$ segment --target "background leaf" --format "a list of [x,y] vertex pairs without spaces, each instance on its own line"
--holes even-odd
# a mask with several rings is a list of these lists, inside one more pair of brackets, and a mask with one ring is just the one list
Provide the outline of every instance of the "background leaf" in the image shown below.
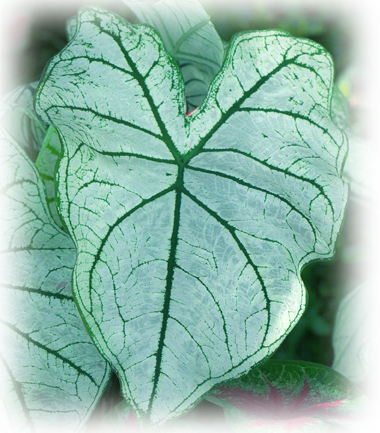
[[201,105],[207,93],[210,83],[221,67],[224,56],[223,44],[210,19],[200,3],[196,0],[161,0],[153,3],[139,0],[122,0],[131,9],[141,23],[149,24],[157,30],[163,40],[165,47],[178,63],[184,80],[185,88],[185,95],[187,106],[186,111],[190,112]]
[[57,226],[63,229],[63,225],[58,214],[55,201],[55,169],[61,150],[61,146],[58,135],[53,127],[49,127],[36,161],[36,167],[40,176],[44,180],[47,197],[47,202],[49,206],[49,210],[52,217]]
[[333,368],[343,374],[354,382],[360,382],[364,380],[369,372],[379,339],[380,335],[380,273],[359,286],[345,297],[340,303],[336,318],[333,336],[333,343],[335,356],[333,366]]
[[[343,376],[326,366],[299,361],[268,361],[257,369],[252,370],[246,375],[237,380],[228,382],[214,389],[206,398],[210,401],[223,407],[227,421],[234,430],[239,433],[248,432],[320,432],[331,431],[332,426],[342,426],[351,429],[364,428],[369,409],[368,401],[362,392]],[[333,429],[332,431],[342,431]]]
[[374,147],[376,143],[372,140],[366,140],[353,132],[351,128],[350,119],[346,99],[338,88],[334,86],[332,105],[332,113],[334,121],[347,135],[349,146],[349,150],[346,163],[344,167],[343,176],[350,184],[351,192],[362,197],[367,197],[374,200],[380,201],[380,153],[376,151]]
[[36,161],[37,155],[40,150],[48,128],[36,115],[34,111],[33,102],[34,94],[39,82],[33,82],[28,84],[19,86],[14,90],[6,95],[1,101],[1,109],[0,113],[1,123],[12,137],[24,150],[32,161]]
[[154,424],[185,412],[215,384],[245,372],[272,353],[296,323],[305,308],[306,296],[300,276],[301,267],[311,260],[331,257],[344,210],[348,189],[340,177],[346,150],[346,139],[330,118],[332,63],[330,57],[319,45],[276,31],[246,33],[235,37],[230,46],[223,68],[212,83],[204,104],[192,116],[185,117],[182,77],[156,33],[146,26],[132,26],[116,15],[96,8],[81,11],[77,33],[65,50],[51,61],[37,91],[36,108],[43,119],[57,129],[64,147],[58,172],[60,212],[76,245],[78,257],[73,276],[74,295],[94,342],[118,374],[124,395],[140,416],[147,415]]
[[56,226],[51,218],[46,201],[45,188],[34,165],[3,128],[1,134],[0,177],[1,199],[0,213],[1,227],[1,246],[0,279],[2,303],[0,323],[2,339],[0,361],[3,379],[1,392],[14,432],[45,432],[64,426],[70,431],[76,431],[86,420],[98,401],[111,373],[109,366],[99,354],[88,335],[74,303],[71,291],[71,275],[76,256],[74,246],[70,238]]

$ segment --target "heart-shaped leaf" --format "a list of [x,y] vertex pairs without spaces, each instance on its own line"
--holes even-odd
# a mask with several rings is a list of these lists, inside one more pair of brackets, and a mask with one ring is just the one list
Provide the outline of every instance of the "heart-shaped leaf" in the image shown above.
[[78,306],[96,345],[118,374],[124,395],[140,416],[147,415],[153,423],[182,414],[216,384],[243,374],[274,351],[299,319],[305,307],[306,295],[300,276],[301,267],[311,260],[331,257],[343,214],[347,193],[341,174],[346,148],[345,136],[329,118],[333,70],[331,58],[318,44],[278,31],[253,32],[237,35],[231,43],[222,69],[212,83],[204,104],[189,117],[184,112],[184,85],[178,67],[167,52],[158,34],[147,26],[131,26],[121,18],[97,7],[80,12],[77,32],[66,48],[49,63],[36,94],[36,109],[43,119],[57,129],[64,149],[57,174],[59,210],[75,243],[78,255],[73,275],[73,291]]
[[360,285],[343,299],[339,306],[336,318],[333,336],[333,343],[335,356],[334,361],[333,368],[343,374],[354,382],[360,382],[366,378],[372,363],[376,348],[380,335],[380,274],[379,274]]
[[[336,85],[334,88],[332,103],[332,113],[334,122],[346,133],[349,144],[349,150],[346,163],[344,167],[343,176],[349,183],[352,193],[375,200],[380,201],[380,152],[376,151],[374,147],[377,144],[372,140],[366,140],[354,133],[351,127],[349,114],[346,99]],[[376,212],[380,212],[379,208]]]
[[223,44],[209,17],[198,0],[162,0],[152,3],[148,3],[144,0],[123,0],[125,4],[129,6],[141,23],[149,24],[158,31],[167,50],[179,64],[184,81],[187,112],[191,112],[202,103],[207,93],[210,83],[221,67],[224,56],[224,49]]
[[360,390],[347,379],[330,368],[322,365],[299,361],[267,361],[259,368],[253,370],[238,380],[228,382],[217,388],[207,396],[208,400],[223,407],[227,421],[234,430],[239,433],[252,432],[259,433],[280,432],[326,432],[330,426],[340,426],[356,428],[363,427],[369,412],[368,400]]
[[0,212],[1,228],[1,247],[0,278],[2,303],[0,322],[1,346],[0,363],[3,377],[1,392],[14,432],[47,432],[63,425],[70,431],[75,431],[82,425],[96,405],[109,379],[110,369],[91,341],[77,310],[71,291],[71,275],[76,256],[74,246],[69,236],[56,227],[49,213],[44,186],[34,165],[6,131],[2,129],[1,134],[0,174],[1,200]]

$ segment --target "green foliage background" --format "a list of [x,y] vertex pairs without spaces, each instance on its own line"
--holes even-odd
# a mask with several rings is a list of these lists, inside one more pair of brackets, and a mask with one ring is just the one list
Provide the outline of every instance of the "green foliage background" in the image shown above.
[[[200,0],[222,38],[228,41],[233,34],[242,31],[280,28],[296,36],[308,38],[320,43],[333,55],[338,76],[352,61],[366,64],[380,83],[380,1],[366,0]],[[302,273],[309,295],[308,309],[299,323],[274,356],[278,359],[296,359],[320,363],[331,367],[333,356],[331,338],[335,315],[340,300],[355,287],[380,271],[380,216],[351,202],[348,207],[344,228],[338,241],[335,258],[332,262],[311,264]],[[29,43],[22,51],[5,51],[2,57],[2,95],[19,85],[39,79],[47,61],[66,45],[65,22],[69,17],[75,15],[79,7],[89,3],[104,6],[131,21],[135,21],[133,14],[118,0],[2,0],[2,13],[14,9],[27,9],[31,12],[32,24]],[[380,145],[380,99],[372,110],[351,110],[353,128],[366,138],[373,138]],[[369,377],[360,386],[376,409],[380,411],[380,352],[378,348]],[[190,419],[211,424],[213,428],[226,432],[227,428],[221,421],[221,409],[204,402],[188,415]],[[117,381],[113,380],[106,392],[106,395],[89,426],[97,421],[106,411],[120,400]],[[336,433],[346,431],[342,428],[332,427],[330,431]]]

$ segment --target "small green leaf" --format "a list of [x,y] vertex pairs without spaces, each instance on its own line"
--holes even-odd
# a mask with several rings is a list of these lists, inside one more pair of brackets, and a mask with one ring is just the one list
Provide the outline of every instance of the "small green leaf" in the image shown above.
[[369,372],[379,339],[380,335],[380,273],[374,277],[360,285],[343,299],[340,304],[337,313],[333,336],[333,344],[335,356],[333,366],[333,368],[343,374],[354,382],[360,382],[365,379]]
[[331,110],[334,122],[340,128],[347,134],[349,151],[343,173],[343,177],[349,182],[352,193],[375,200],[380,201],[380,153],[373,149],[376,143],[372,140],[365,140],[353,132],[351,128],[350,119],[346,99],[338,87],[334,86],[332,105]]
[[355,428],[363,428],[369,408],[367,399],[362,392],[347,379],[330,368],[322,365],[299,361],[276,361],[266,361],[260,368],[253,370],[246,375],[237,380],[228,382],[214,389],[206,398],[210,401],[223,407],[227,421],[234,430],[239,433],[251,432],[255,433],[284,432],[324,432],[333,426],[338,426]]
[[1,129],[0,175],[1,203],[0,209],[1,231],[1,245],[0,280],[2,301],[0,323],[1,345],[0,368],[4,377],[1,392],[14,432],[43,432],[64,425],[71,431],[76,431],[85,421],[97,403],[109,379],[110,369],[106,361],[101,357],[89,337],[77,310],[71,291],[71,276],[76,256],[74,245],[70,238],[55,225],[49,213],[44,186],[34,165],[25,153],[14,141],[6,131]]
[[0,115],[1,123],[10,135],[25,151],[32,161],[35,161],[40,150],[48,128],[47,124],[43,124],[36,116],[33,105],[34,97],[38,82],[35,82],[20,86],[5,96],[1,101],[1,113]]
[[202,104],[212,80],[221,68],[224,56],[224,49],[223,44],[210,19],[200,3],[196,0],[162,0],[153,4],[138,0],[123,0],[135,14],[141,23],[149,24],[158,31],[166,48],[178,63],[184,80],[187,107],[186,111],[190,112]]
[[64,150],[57,171],[59,211],[79,252],[73,275],[73,294],[95,344],[119,376],[123,394],[139,416],[146,416],[155,424],[188,411],[214,385],[242,374],[272,354],[305,311],[306,293],[300,277],[301,267],[312,260],[331,258],[345,208],[347,187],[340,177],[347,146],[345,136],[329,118],[333,72],[331,57],[318,45],[280,31],[253,32],[237,35],[231,43],[222,69],[212,83],[204,104],[190,116],[185,115],[183,78],[157,33],[148,26],[133,26],[114,14],[94,7],[79,13],[77,32],[66,48],[49,63],[36,94],[36,112],[57,130]]

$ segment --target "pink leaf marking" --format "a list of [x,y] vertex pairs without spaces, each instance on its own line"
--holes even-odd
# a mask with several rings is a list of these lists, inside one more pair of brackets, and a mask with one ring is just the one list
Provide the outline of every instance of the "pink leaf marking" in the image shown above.
[[253,421],[238,427],[258,427],[266,425],[270,425],[283,424],[287,433],[297,430],[305,433],[303,427],[307,424],[319,424],[318,420],[311,420],[311,418],[318,417],[331,422],[338,421],[346,423],[353,421],[363,424],[370,427],[363,419],[357,418],[350,415],[353,410],[341,407],[348,396],[346,395],[338,400],[332,400],[329,395],[324,396],[319,392],[315,390],[311,393],[308,381],[305,375],[302,388],[297,395],[284,389],[279,389],[269,382],[267,378],[261,373],[264,380],[268,384],[269,392],[265,395],[255,396],[252,392],[243,390],[239,388],[220,387],[216,389],[217,393],[212,395],[220,399],[224,400],[243,412],[247,420]]
[[186,117],[190,116],[193,112],[194,114],[195,109],[196,111],[198,107],[197,107],[191,111],[190,112],[186,114]]
[[[185,115],[187,116],[185,117],[189,117],[193,112],[194,114],[195,109],[196,111],[198,107],[197,107],[191,111]],[[190,141],[188,147],[189,150],[192,146],[192,141]]]

